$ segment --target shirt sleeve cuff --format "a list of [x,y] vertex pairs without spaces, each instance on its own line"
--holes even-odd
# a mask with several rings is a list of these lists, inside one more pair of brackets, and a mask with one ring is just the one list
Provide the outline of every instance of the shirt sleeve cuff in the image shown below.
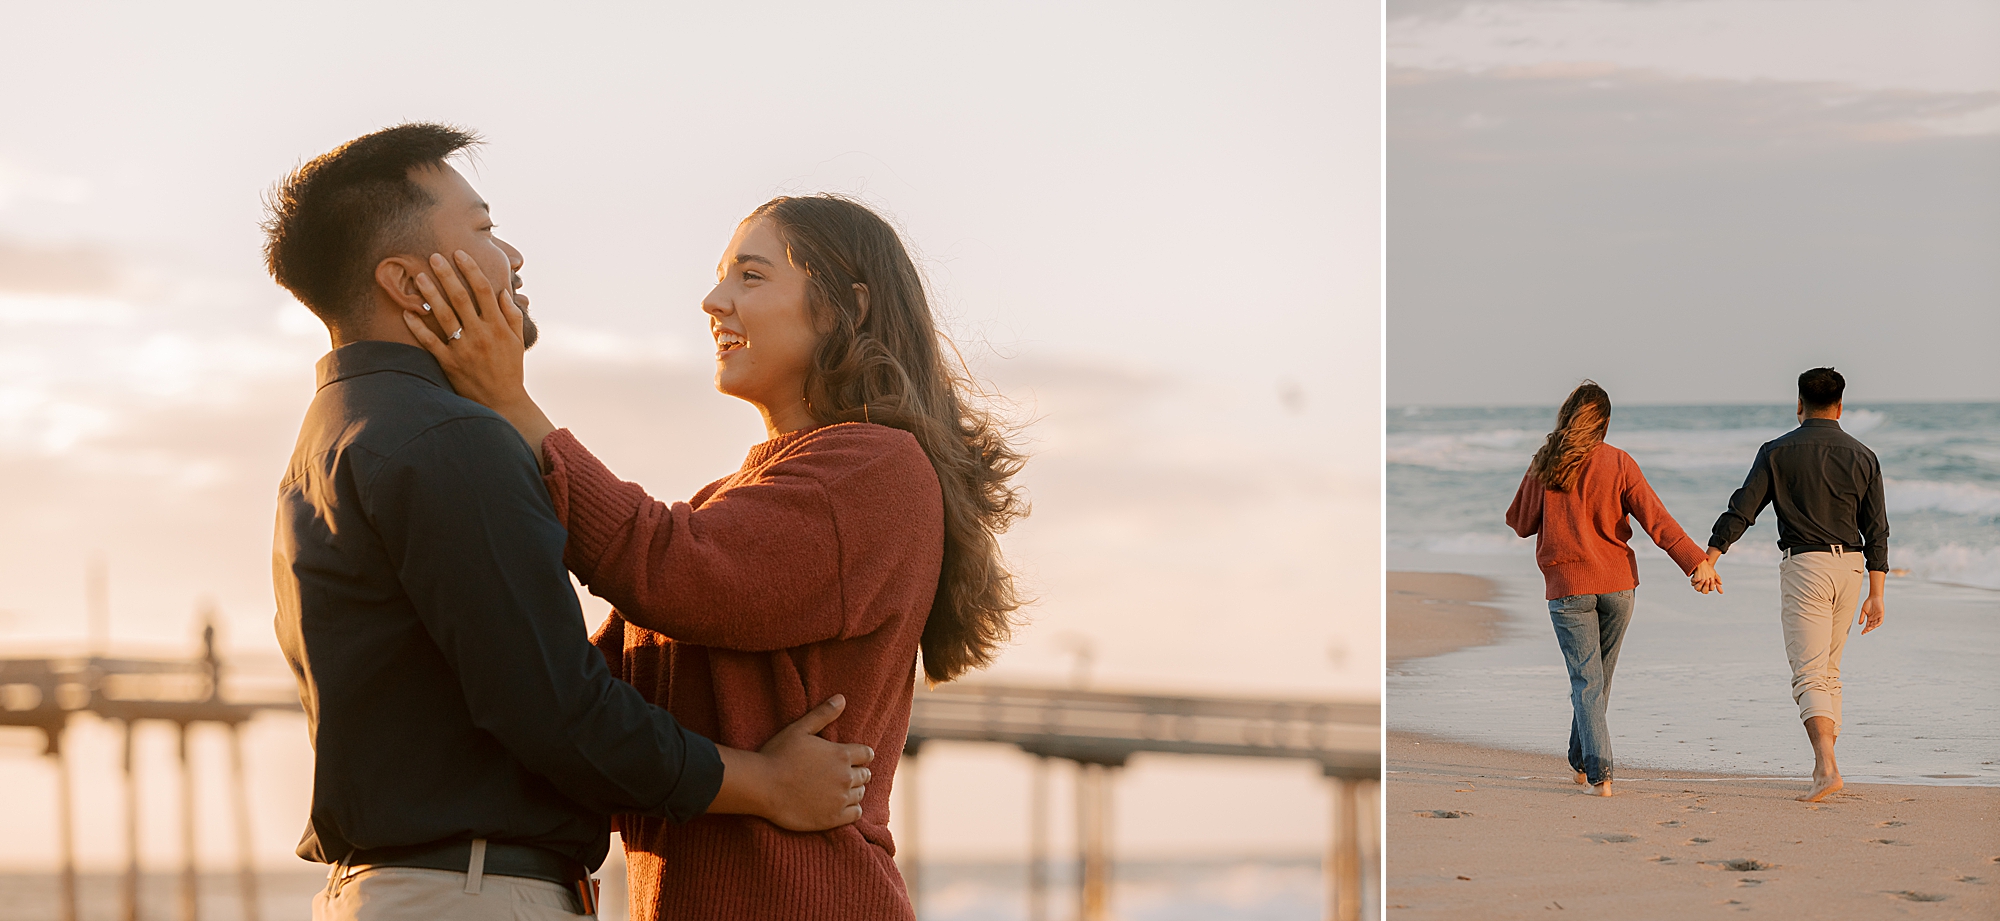
[[724,767],[714,742],[675,724],[683,739],[683,759],[679,781],[664,803],[644,814],[666,818],[678,825],[705,813],[720,791]]

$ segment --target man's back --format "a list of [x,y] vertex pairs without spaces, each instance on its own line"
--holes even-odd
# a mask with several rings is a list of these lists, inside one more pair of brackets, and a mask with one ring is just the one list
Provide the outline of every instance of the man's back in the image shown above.
[[279,640],[298,678],[316,752],[312,820],[298,853],[308,859],[334,861],[360,849],[482,838],[538,845],[595,867],[605,855],[610,812],[632,811],[685,819],[705,809],[721,782],[720,762],[712,743],[691,734],[612,677],[587,641],[575,597],[561,563],[565,534],[546,498],[535,461],[515,430],[496,414],[451,392],[434,360],[420,349],[395,343],[359,341],[320,361],[320,389],[306,417],[280,493],[273,562]]
[[1806,418],[1797,429],[1761,446],[1744,485],[1732,495],[1728,509],[1717,519],[1709,545],[1725,551],[1749,528],[1766,505],[1777,507],[1780,550],[1838,545],[1865,551],[1869,569],[1886,570],[1888,528],[1879,462],[1871,449],[1843,431],[1835,419]]

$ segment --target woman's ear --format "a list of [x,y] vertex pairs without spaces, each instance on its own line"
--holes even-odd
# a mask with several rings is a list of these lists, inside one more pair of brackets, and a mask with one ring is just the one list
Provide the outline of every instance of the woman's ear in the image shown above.
[[855,283],[851,286],[855,293],[858,309],[857,328],[864,324],[867,318],[869,310],[869,293],[866,285],[861,283]]

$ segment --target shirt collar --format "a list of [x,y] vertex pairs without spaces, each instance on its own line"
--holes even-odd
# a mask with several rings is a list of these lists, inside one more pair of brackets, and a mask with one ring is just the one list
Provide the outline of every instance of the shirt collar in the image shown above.
[[1801,421],[1801,426],[1814,426],[1831,427],[1837,430],[1841,429],[1838,420],[1826,418],[1816,418],[1808,418]]
[[366,340],[348,344],[326,354],[317,362],[317,388],[323,388],[335,382],[371,373],[390,371],[409,374],[449,389],[448,379],[435,359],[421,347],[400,343],[375,340]]

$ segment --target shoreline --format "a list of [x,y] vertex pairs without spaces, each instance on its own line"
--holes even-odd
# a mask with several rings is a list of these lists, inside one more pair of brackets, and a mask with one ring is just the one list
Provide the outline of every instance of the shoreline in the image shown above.
[[1499,609],[1485,604],[1496,596],[1498,587],[1492,580],[1480,576],[1443,572],[1388,571],[1386,575],[1387,607],[1385,649],[1387,663],[1391,668],[1406,661],[1439,655],[1465,648],[1493,643],[1506,616]]
[[[1388,572],[1388,597],[1385,630],[1389,674],[1395,675],[1399,666],[1421,659],[1496,643],[1510,617],[1492,602],[1502,594],[1501,583],[1494,578],[1455,572],[1397,570]],[[1481,740],[1435,728],[1413,729],[1395,719],[1394,690],[1385,693],[1385,731],[1390,734],[1513,755],[1541,755],[1544,748]],[[1853,763],[1843,773],[1857,783],[1902,787],[1966,787],[2000,789],[1992,777],[1961,775],[1888,776],[1869,774],[1866,765]],[[1776,775],[1749,770],[1644,767],[1636,768],[1648,775],[1673,776],[1702,781],[1721,779],[1805,780],[1806,773]],[[1802,729],[1797,731],[1799,747],[1809,766],[1810,754]],[[1617,764],[1621,774],[1640,762],[1622,756]],[[1563,752],[1551,750],[1560,761]],[[1952,586],[1980,591],[1977,587]],[[1399,638],[1402,654],[1397,655]]]

